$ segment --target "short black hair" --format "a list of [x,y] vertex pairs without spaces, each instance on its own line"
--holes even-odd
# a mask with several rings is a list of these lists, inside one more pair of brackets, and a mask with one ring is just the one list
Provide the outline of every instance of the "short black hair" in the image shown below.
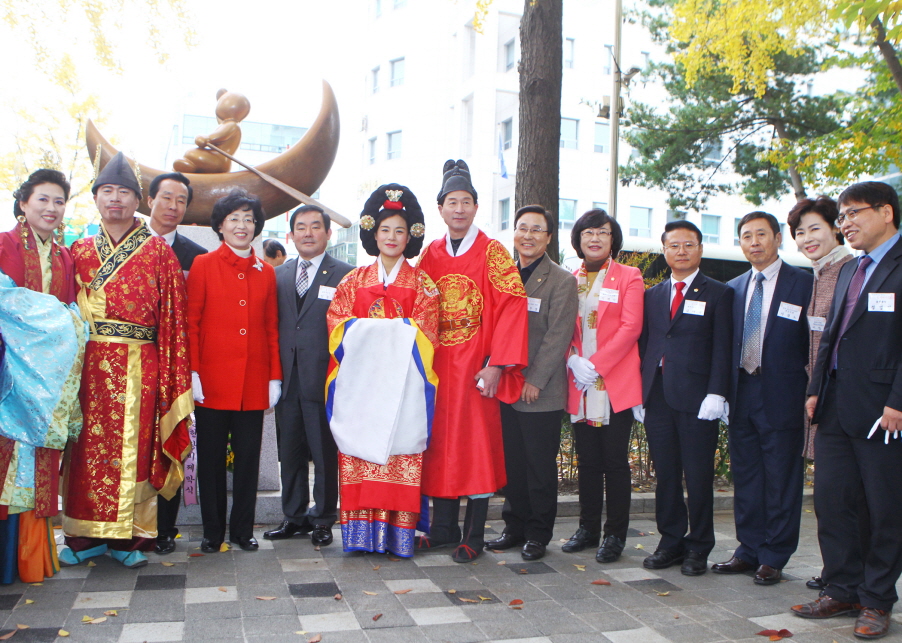
[[151,182],[148,191],[150,198],[156,198],[161,183],[166,180],[171,180],[182,183],[187,187],[188,195],[186,205],[190,205],[193,198],[193,189],[188,178],[183,174],[179,172],[174,172],[157,175]]
[[[473,203],[478,206],[478,195],[475,189],[462,189],[462,188],[458,191],[465,191],[470,194],[473,198]],[[438,201],[438,206],[443,206],[446,199],[449,193],[442,196]],[[457,191],[459,190],[455,190],[453,191]]]
[[[805,214],[812,213],[819,214],[831,228],[837,227],[838,211],[837,203],[831,198],[826,196],[819,196],[815,199],[806,198],[798,201],[791,209],[787,218],[787,222],[792,238],[795,239],[797,229],[801,223],[801,219]],[[845,244],[845,239],[841,232],[837,232],[835,236],[840,244]]]
[[591,228],[600,228],[607,223],[610,224],[612,233],[612,242],[611,257],[616,259],[623,245],[623,236],[621,228],[618,222],[613,218],[603,209],[592,209],[583,214],[576,222],[571,232],[571,243],[577,255],[581,259],[586,259],[581,249],[581,233],[585,230]]
[[516,212],[513,224],[516,226],[518,221],[524,214],[533,213],[542,214],[546,221],[547,233],[552,234],[554,230],[554,222],[553,217],[543,206],[536,204],[531,204],[519,208]]
[[741,230],[744,225],[754,220],[761,219],[767,220],[775,236],[781,232],[779,223],[774,215],[761,211],[753,211],[743,216],[739,221],[737,225],[737,236],[741,238]]
[[666,244],[666,235],[673,230],[682,229],[688,230],[696,235],[699,244],[703,244],[703,235],[699,228],[692,222],[684,220],[677,220],[666,223],[664,230],[661,237],[662,245]]
[[250,194],[242,188],[234,188],[228,195],[220,199],[214,204],[210,222],[211,227],[222,242],[223,236],[220,230],[223,222],[228,215],[238,210],[252,210],[254,218],[254,239],[262,233],[266,220],[260,199],[254,195]]
[[283,245],[278,241],[274,239],[265,239],[262,243],[265,256],[274,259],[280,254],[287,257],[287,253]]
[[27,202],[33,194],[34,190],[38,185],[46,183],[52,183],[60,186],[64,193],[64,200],[68,201],[70,190],[70,185],[64,174],[58,170],[42,168],[35,171],[19,187],[13,194],[14,199],[13,208],[15,216],[24,216],[24,212],[19,205],[20,202]]
[[329,215],[325,213],[322,208],[314,205],[302,205],[293,212],[290,218],[290,223],[289,230],[293,233],[295,220],[298,215],[313,211],[314,212],[319,212],[322,217],[324,228],[327,232],[330,228],[331,224],[331,219]]
[[853,184],[844,190],[837,200],[839,207],[848,202],[862,202],[874,207],[885,205],[891,205],[893,212],[893,224],[897,230],[900,225],[900,208],[898,195],[893,187],[883,182],[866,181]]

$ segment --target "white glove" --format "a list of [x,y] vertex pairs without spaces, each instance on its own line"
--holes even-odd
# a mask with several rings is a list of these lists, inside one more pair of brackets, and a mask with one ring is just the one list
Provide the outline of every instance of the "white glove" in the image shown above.
[[282,384],[282,380],[269,380],[269,406],[272,407],[278,402],[281,396]]
[[201,383],[199,376],[197,372],[192,371],[191,375],[192,377],[192,388],[193,398],[195,402],[202,403],[204,402],[204,396]]
[[593,385],[599,376],[593,364],[588,359],[574,354],[570,356],[567,363],[577,383],[582,384],[587,387]]
[[702,402],[697,418],[701,420],[715,420],[724,415],[724,407],[726,404],[725,397],[714,394],[708,394]]
[[635,420],[640,423],[644,423],[645,413],[645,409],[641,404],[633,407],[632,408],[633,415]]
[[725,401],[724,403],[724,407],[723,415],[719,418],[724,424],[729,425],[729,403]]
[[577,381],[575,381],[575,386],[577,390],[581,393],[583,393],[587,391],[593,385],[589,384],[583,384]]

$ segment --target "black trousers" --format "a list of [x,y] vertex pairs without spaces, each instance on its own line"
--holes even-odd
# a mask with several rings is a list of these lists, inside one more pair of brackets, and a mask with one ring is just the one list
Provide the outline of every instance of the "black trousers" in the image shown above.
[[[309,523],[331,527],[337,521],[338,487],[338,451],[329,427],[323,402],[303,400],[300,393],[298,369],[295,363],[291,379],[276,408],[278,423],[278,440],[282,494],[282,508],[286,519],[298,524]],[[309,468],[308,462],[312,459],[314,465],[313,506],[308,506],[310,502]]]
[[609,425],[598,427],[591,426],[584,422],[573,423],[578,461],[580,516],[580,526],[594,533],[601,532],[601,516],[606,495],[607,509],[603,533],[605,537],[612,535],[625,541],[628,529],[631,497],[631,481],[628,455],[633,416],[630,408],[618,413],[611,412]]
[[505,532],[516,537],[522,537],[547,545],[551,540],[557,509],[557,455],[559,450],[562,410],[541,412],[525,412],[516,410],[510,405],[501,403],[501,417],[507,480],[502,516],[505,522]]
[[182,490],[180,486],[171,500],[166,500],[162,495],[158,496],[157,517],[157,523],[158,537],[165,537],[175,538],[179,531],[176,525],[181,500]]
[[[867,607],[890,610],[898,599],[895,586],[902,573],[902,442],[895,438],[884,444],[884,432],[879,428],[871,440],[851,437],[844,432],[836,418],[835,396],[831,394],[833,380],[826,390],[815,440],[816,466],[814,499],[818,520],[818,537],[824,564],[822,575],[828,596],[843,602],[858,602]],[[861,515],[861,488],[870,518],[869,542],[866,547],[862,542]],[[870,426],[876,418],[862,418],[862,423]]]
[[[674,551],[690,550],[706,556],[714,548],[713,505],[714,460],[718,436],[718,421],[699,420],[696,413],[679,412],[668,406],[664,396],[662,376],[657,372],[646,405],[645,428],[651,456],[655,466],[657,484],[655,494],[657,527],[661,537],[658,548]],[[683,496],[683,480],[685,476],[688,505]]]
[[234,455],[233,472],[233,502],[228,524],[230,539],[251,538],[253,534],[264,411],[235,411],[196,407],[198,480],[204,537],[214,542],[222,542],[225,538],[227,501],[226,478],[226,464],[227,446],[231,432],[231,444]]

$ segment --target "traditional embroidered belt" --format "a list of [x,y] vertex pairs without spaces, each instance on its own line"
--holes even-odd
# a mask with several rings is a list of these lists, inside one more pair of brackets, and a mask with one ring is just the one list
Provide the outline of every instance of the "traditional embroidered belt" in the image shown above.
[[467,328],[474,328],[481,325],[481,317],[469,317],[465,318],[461,318],[448,320],[443,320],[439,322],[439,331],[449,331]]
[[95,332],[91,333],[89,339],[93,341],[116,341],[121,339],[128,340],[136,340],[142,342],[156,342],[157,336],[157,332],[156,328],[143,326],[135,324],[119,322],[99,322],[95,324]]

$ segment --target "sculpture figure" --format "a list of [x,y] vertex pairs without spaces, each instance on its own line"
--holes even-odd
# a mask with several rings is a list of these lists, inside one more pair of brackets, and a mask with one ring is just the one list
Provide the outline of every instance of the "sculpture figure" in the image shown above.
[[239,148],[241,137],[239,122],[246,118],[250,110],[250,103],[244,95],[221,88],[217,93],[216,115],[219,126],[206,136],[200,135],[196,137],[195,142],[198,147],[187,152],[184,157],[173,162],[173,169],[183,173],[201,173],[208,174],[229,172],[231,168],[231,160],[218,153],[205,147],[210,143],[233,155]]

